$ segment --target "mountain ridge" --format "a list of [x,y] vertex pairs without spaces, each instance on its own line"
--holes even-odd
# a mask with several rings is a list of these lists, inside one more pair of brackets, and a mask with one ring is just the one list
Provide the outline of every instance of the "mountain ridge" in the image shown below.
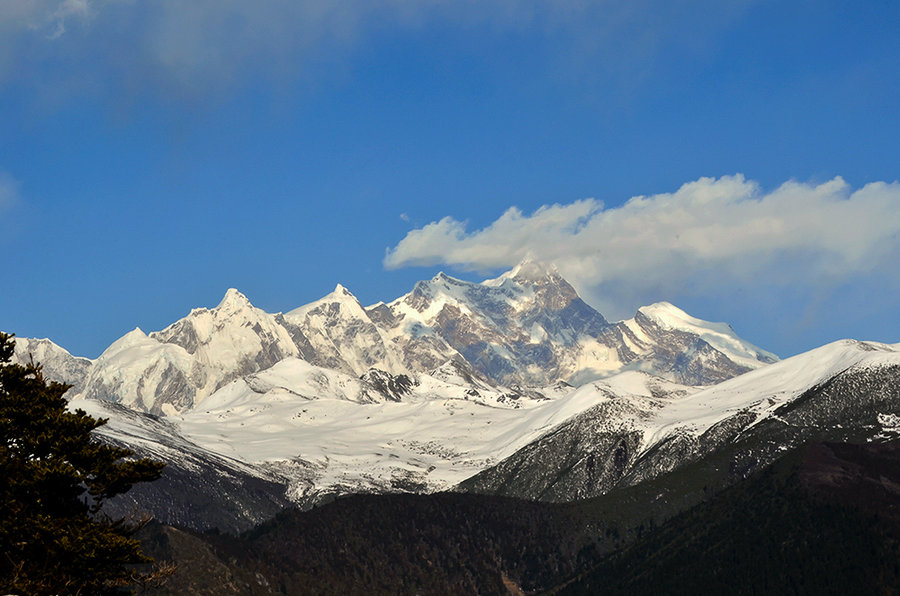
[[554,267],[526,261],[499,277],[478,283],[455,279],[441,272],[429,280],[418,281],[410,292],[390,302],[380,302],[366,308],[341,283],[325,297],[284,313],[268,313],[255,307],[245,295],[232,287],[214,308],[196,308],[164,329],[147,334],[133,331],[116,341],[95,360],[79,359],[58,350],[49,353],[44,366],[70,370],[66,380],[77,387],[70,395],[112,401],[154,413],[171,415],[193,408],[235,379],[264,370],[288,358],[300,358],[316,365],[361,378],[374,368],[392,376],[425,377],[452,364],[462,377],[503,391],[503,387],[538,389],[560,382],[578,385],[634,368],[690,385],[714,383],[777,360],[775,356],[739,338],[727,325],[699,320],[668,304],[668,317],[659,315],[662,303],[640,308],[633,319],[611,323],[581,299]]

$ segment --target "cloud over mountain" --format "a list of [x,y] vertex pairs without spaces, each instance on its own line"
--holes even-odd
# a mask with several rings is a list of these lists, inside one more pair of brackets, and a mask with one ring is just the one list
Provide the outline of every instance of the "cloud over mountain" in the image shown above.
[[772,285],[837,285],[857,274],[877,273],[897,279],[896,259],[900,245],[900,183],[873,182],[854,191],[841,177],[819,184],[790,181],[769,192],[740,174],[688,182],[672,193],[634,197],[619,207],[605,208],[602,202],[591,198],[564,205],[545,205],[529,215],[513,206],[491,224],[479,230],[468,230],[465,222],[448,217],[413,230],[385,255],[386,268],[444,264],[475,271],[507,267],[528,256],[556,263],[565,276],[584,289],[627,285],[636,296],[663,287],[671,297],[708,289],[710,285],[733,285],[761,279]]

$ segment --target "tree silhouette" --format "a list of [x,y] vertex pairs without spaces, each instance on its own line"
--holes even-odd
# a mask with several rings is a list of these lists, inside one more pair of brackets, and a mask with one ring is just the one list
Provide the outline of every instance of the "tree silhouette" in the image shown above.
[[11,363],[14,341],[11,335],[0,333],[0,591],[30,594],[55,593],[109,593],[147,576],[148,572],[138,570],[151,561],[141,553],[139,542],[131,537],[137,525],[125,520],[113,520],[102,514],[101,509],[107,499],[127,491],[136,482],[155,480],[160,476],[164,464],[147,459],[134,459],[132,451],[100,442],[91,432],[106,423],[106,419],[94,419],[82,410],[69,411],[63,395],[70,386],[45,380],[40,366],[32,362],[24,366]]

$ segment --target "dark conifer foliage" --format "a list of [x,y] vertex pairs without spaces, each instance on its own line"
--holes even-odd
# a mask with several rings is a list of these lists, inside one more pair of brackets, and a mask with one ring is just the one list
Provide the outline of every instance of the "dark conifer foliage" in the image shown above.
[[[146,549],[162,560],[187,561],[164,586],[144,592],[152,595],[308,594],[626,594],[897,594],[900,583],[900,441],[867,444],[817,443],[793,448],[780,461],[673,517],[655,489],[640,493],[615,491],[595,500],[566,504],[552,504],[477,494],[361,495],[343,498],[307,512],[289,510],[242,536],[194,532],[153,524],[141,531]],[[682,473],[670,481],[684,482]]]
[[426,495],[394,494],[348,496],[307,512],[289,510],[239,537],[223,534],[201,534],[153,524],[141,531],[146,549],[161,560],[188,561],[162,587],[145,592],[156,595],[206,594],[216,596],[231,594],[343,595],[348,594],[418,595],[531,593],[560,583],[593,563],[597,559],[582,522],[567,515],[564,506],[481,495],[442,493]]
[[147,459],[133,459],[133,451],[101,443],[90,432],[107,421],[93,418],[81,410],[67,411],[63,395],[69,386],[45,380],[39,366],[33,362],[25,366],[11,363],[14,341],[11,335],[0,332],[0,505],[0,591],[27,594],[56,593],[108,593],[145,576],[134,566],[150,562],[141,552],[139,543],[131,537],[136,528],[133,522],[110,519],[100,513],[105,500],[127,491],[136,482],[154,480],[160,476],[164,464]]
[[560,595],[721,594],[897,594],[900,584],[900,442],[878,444],[815,443],[795,449],[771,467],[730,488],[705,503],[691,509],[601,561],[593,570],[565,584]]

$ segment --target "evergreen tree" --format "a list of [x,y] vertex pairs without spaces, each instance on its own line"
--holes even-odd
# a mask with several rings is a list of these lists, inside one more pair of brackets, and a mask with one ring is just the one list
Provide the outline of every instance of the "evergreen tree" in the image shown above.
[[141,553],[138,541],[131,537],[137,526],[124,520],[112,520],[100,513],[105,500],[127,491],[134,483],[158,479],[164,464],[147,459],[134,459],[132,451],[100,442],[90,432],[107,422],[87,415],[83,410],[69,411],[63,395],[70,386],[45,380],[40,366],[33,362],[24,366],[11,363],[14,345],[12,335],[0,333],[0,592],[28,594],[68,594],[109,593],[140,579],[143,574],[137,570],[150,560]]

